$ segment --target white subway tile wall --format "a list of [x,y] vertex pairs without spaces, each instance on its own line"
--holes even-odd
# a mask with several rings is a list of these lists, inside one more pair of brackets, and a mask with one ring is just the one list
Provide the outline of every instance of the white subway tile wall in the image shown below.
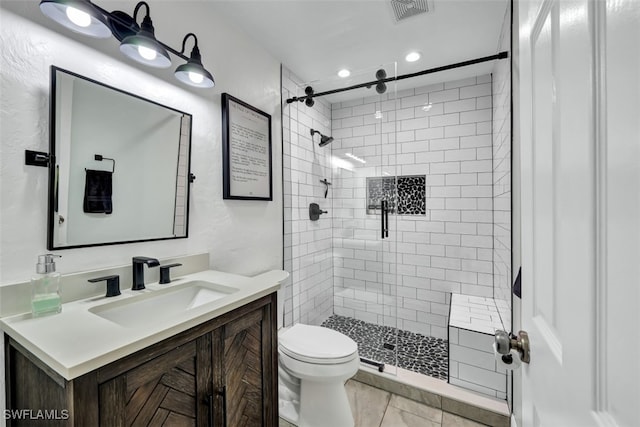
[[[290,272],[290,278],[283,284],[284,306],[284,326],[290,326],[296,323],[319,325],[333,314],[333,289],[332,220],[333,213],[330,204],[330,195],[336,185],[330,187],[328,199],[324,199],[325,185],[319,182],[325,178],[331,183],[330,147],[319,148],[319,135],[310,136],[310,128],[316,129],[326,135],[331,135],[331,106],[323,99],[316,99],[313,109],[301,103],[286,104],[286,99],[304,93],[301,80],[283,66],[282,71],[283,127],[284,235],[284,269]],[[318,203],[321,209],[329,211],[317,221],[309,221],[309,203]]]
[[497,367],[492,347],[495,330],[503,328],[497,306],[498,301],[491,298],[477,297],[465,295],[453,294],[451,298],[451,317],[449,321],[449,383],[463,387],[489,396],[501,399],[506,399],[507,387],[507,378],[506,371]]
[[[333,196],[335,289],[334,310],[336,314],[442,338],[447,338],[448,293],[453,292],[493,298],[493,184],[491,75],[486,75],[414,89],[354,101],[332,104],[332,155],[343,160],[334,170]],[[396,175],[426,175],[426,215],[390,215],[389,240],[379,242],[380,216],[366,214],[366,178]],[[367,163],[352,161],[347,154],[356,156]]]

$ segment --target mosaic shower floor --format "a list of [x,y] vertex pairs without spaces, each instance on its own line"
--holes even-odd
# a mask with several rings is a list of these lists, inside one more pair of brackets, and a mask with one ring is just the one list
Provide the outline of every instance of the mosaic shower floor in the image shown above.
[[434,377],[438,379],[447,380],[448,374],[448,363],[447,344],[446,340],[427,336],[386,326],[382,326],[339,315],[333,315],[320,325],[342,333],[353,339],[358,345],[359,356],[377,362],[396,366],[395,350],[388,348],[389,344],[397,346],[397,367]]

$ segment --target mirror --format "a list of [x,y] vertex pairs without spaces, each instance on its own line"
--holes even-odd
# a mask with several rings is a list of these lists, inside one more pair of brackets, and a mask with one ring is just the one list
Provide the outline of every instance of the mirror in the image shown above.
[[188,237],[188,209],[191,130],[191,115],[106,85],[65,70],[51,66],[50,143],[48,231],[47,245],[50,250],[167,239]]

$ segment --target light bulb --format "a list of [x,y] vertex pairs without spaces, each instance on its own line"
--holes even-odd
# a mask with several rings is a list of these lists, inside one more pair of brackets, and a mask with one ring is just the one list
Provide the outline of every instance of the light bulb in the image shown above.
[[188,76],[190,80],[194,83],[199,84],[204,80],[204,76],[202,74],[194,72],[188,72]]
[[349,77],[351,73],[350,72],[348,69],[343,69],[339,71],[338,74],[339,77],[344,78]]
[[76,25],[80,27],[88,27],[91,23],[91,16],[87,13],[78,9],[71,7],[66,7],[66,14],[70,21]]
[[157,55],[157,52],[153,49],[143,46],[138,46],[138,53],[145,59],[151,61],[155,59]]

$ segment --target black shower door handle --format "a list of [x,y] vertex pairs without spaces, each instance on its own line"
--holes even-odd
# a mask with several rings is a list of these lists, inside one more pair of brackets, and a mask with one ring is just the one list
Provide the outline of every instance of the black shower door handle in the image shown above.
[[389,236],[389,213],[388,202],[385,201],[384,215],[385,219],[385,229],[384,227],[385,237],[388,238]]
[[387,203],[384,199],[381,202],[381,238],[383,239],[388,236],[388,214]]

